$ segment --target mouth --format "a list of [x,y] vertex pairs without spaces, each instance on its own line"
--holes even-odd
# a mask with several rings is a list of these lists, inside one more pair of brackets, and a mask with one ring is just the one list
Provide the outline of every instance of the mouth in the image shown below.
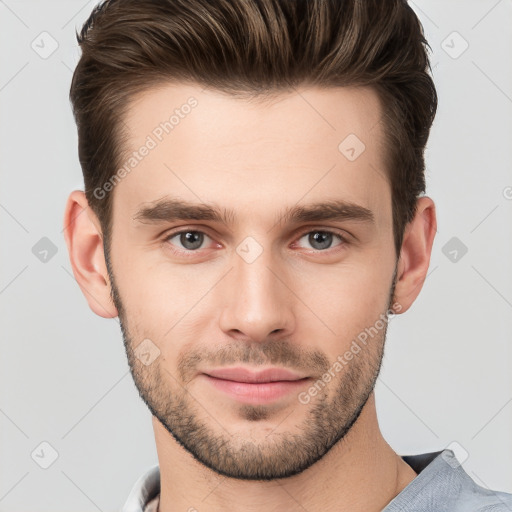
[[288,395],[304,386],[310,379],[289,370],[280,368],[270,368],[260,371],[255,372],[245,368],[225,368],[210,370],[202,374],[208,383],[218,390],[240,402],[259,404],[271,402]]

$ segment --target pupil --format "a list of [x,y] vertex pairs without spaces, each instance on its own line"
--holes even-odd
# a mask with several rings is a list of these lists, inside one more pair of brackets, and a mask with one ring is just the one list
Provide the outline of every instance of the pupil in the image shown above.
[[[324,249],[329,248],[332,242],[332,234],[325,232],[315,232],[309,235],[309,241],[312,246],[316,249]],[[315,247],[315,244],[320,245]]]

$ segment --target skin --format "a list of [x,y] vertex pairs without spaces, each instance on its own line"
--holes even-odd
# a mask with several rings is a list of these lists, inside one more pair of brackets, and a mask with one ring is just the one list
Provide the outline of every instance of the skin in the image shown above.
[[[161,475],[160,512],[187,510],[212,511],[381,511],[417,474],[393,450],[380,433],[373,390],[383,356],[386,324],[305,404],[299,400],[351,346],[351,342],[391,309],[400,314],[408,310],[421,290],[428,269],[436,225],[435,205],[429,197],[419,198],[415,217],[407,226],[398,262],[393,245],[391,191],[384,166],[382,109],[377,94],[369,88],[304,88],[264,101],[241,99],[189,84],[166,84],[134,98],[125,120],[130,136],[126,150],[140,148],[153,129],[192,95],[198,104],[113,190],[113,233],[109,262],[105,258],[101,227],[81,190],[70,193],[63,222],[73,272],[93,312],[105,318],[119,316],[132,375],[142,397],[151,410]],[[252,405],[214,388],[202,372],[214,368],[235,366],[258,370],[274,366],[291,369],[308,378],[297,389],[273,401]],[[135,214],[165,196],[232,209],[234,215],[222,223],[209,220],[141,222]],[[344,200],[372,211],[374,223],[351,219],[293,223],[277,222],[285,208],[329,200]],[[352,132],[365,144],[365,150],[352,162],[337,147]],[[261,252],[250,264],[236,250],[248,235],[258,242]],[[135,349],[147,338],[160,352],[150,365],[142,364]],[[196,250],[175,232],[187,230],[206,234]],[[327,231],[336,233],[321,247],[310,235]]]

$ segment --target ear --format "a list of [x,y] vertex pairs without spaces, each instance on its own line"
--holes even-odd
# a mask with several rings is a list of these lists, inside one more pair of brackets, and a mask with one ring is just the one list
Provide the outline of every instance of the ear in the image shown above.
[[64,235],[74,275],[91,309],[98,315],[105,318],[112,318],[118,316],[118,312],[110,296],[111,286],[106,266],[103,247],[103,239],[100,222],[97,217],[89,206],[84,191],[76,190],[70,194],[66,204],[64,219]]
[[397,303],[402,307],[395,313],[403,313],[408,310],[420,292],[426,277],[430,261],[431,252],[434,238],[437,231],[437,222],[434,202],[428,197],[422,197],[417,200],[417,208],[415,216],[407,225],[405,230],[398,264],[395,290],[393,303]]

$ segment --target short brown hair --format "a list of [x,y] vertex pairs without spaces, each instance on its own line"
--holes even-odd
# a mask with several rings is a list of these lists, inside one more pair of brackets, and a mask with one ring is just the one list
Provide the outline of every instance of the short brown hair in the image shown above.
[[88,202],[100,221],[107,252],[112,228],[112,193],[100,199],[94,191],[108,181],[121,164],[127,134],[123,127],[123,117],[133,96],[165,82],[194,83],[235,95],[261,96],[288,91],[299,85],[326,86],[371,86],[378,94],[384,111],[385,171],[391,185],[394,241],[397,257],[400,253],[405,226],[414,218],[417,199],[425,190],[424,151],[437,108],[437,95],[433,81],[428,72],[430,65],[422,26],[406,0],[108,0],[96,6],[77,37],[82,53],[72,79],[70,97],[78,130],[79,154]]

